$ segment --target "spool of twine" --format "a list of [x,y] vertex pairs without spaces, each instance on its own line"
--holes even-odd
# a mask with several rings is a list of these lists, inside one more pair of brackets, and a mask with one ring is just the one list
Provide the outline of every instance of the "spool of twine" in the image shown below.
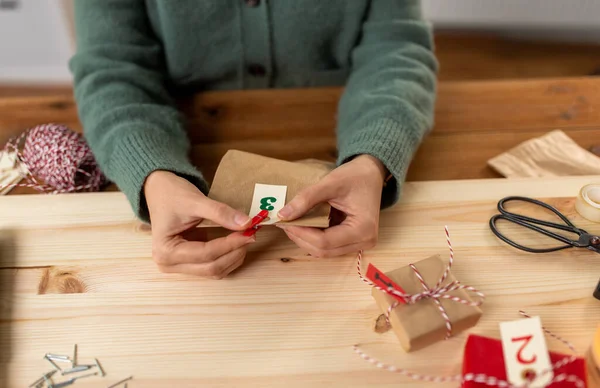
[[8,142],[4,149],[5,154],[12,151],[17,152],[17,163],[26,182],[6,186],[1,188],[12,187],[30,187],[42,192],[46,192],[55,194],[73,192],[98,191],[108,182],[98,166],[91,150],[82,136],[63,125],[51,124],[45,124],[33,128]]

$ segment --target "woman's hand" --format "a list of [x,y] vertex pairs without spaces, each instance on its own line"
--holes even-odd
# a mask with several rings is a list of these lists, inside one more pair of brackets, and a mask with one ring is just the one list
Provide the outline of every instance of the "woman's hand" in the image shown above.
[[302,191],[279,212],[279,217],[284,220],[292,220],[300,217],[320,203],[327,202],[334,208],[345,214],[345,219],[338,225],[322,230],[313,228],[279,225],[294,242],[313,256],[320,257],[334,257],[361,250],[371,248],[377,244],[379,217],[382,191],[386,170],[382,163],[377,159],[368,155],[361,155],[337,168],[316,184]]
[[154,171],[147,179],[143,186],[152,224],[152,248],[154,260],[163,273],[184,273],[217,279],[221,279],[240,266],[245,258],[247,245],[255,241],[255,237],[246,237],[237,231],[225,237],[206,242],[203,229],[196,227],[204,219],[208,219],[230,230],[243,231],[248,227],[251,221],[250,217],[224,204],[209,199],[195,186],[185,179],[167,171]]

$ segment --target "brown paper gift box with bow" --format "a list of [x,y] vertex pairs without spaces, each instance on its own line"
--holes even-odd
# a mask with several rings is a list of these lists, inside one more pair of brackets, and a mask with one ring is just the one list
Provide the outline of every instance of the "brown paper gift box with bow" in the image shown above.
[[[447,330],[446,322],[434,300],[430,298],[424,298],[412,304],[400,304],[391,310],[389,317],[391,326],[398,338],[403,349],[408,352],[423,348],[446,338]],[[475,306],[471,306],[447,299],[439,298],[440,302],[449,317],[452,327],[451,334],[455,335],[477,324],[482,314],[481,308]],[[428,287],[434,287],[438,282],[447,267],[438,254],[413,264],[420,273]],[[409,296],[424,292],[423,286],[410,266],[405,266],[385,274],[403,289]],[[385,313],[397,300],[390,295],[373,287],[372,295],[381,310]],[[461,289],[448,292],[448,295],[455,296],[467,301],[473,302],[468,292]],[[450,271],[444,284],[448,284],[457,280]]]
[[[286,203],[290,201],[303,189],[316,183],[331,171],[330,167],[322,163],[294,162],[285,161],[236,150],[230,150],[223,157],[216,172],[208,197],[219,202],[226,204],[235,209],[247,214],[249,213],[256,183],[287,186]],[[292,221],[278,223],[291,225],[324,228],[329,226],[330,205],[326,204],[320,204],[302,217]],[[198,226],[203,227],[214,227],[219,226],[210,220],[205,220]]]

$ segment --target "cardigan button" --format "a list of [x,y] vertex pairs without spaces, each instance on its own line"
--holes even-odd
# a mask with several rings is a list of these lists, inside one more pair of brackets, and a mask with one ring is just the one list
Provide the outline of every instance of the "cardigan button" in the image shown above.
[[260,5],[260,0],[245,0],[246,5],[248,5],[250,7],[256,7]]
[[258,77],[263,77],[265,76],[267,72],[265,67],[261,65],[257,64],[252,64],[247,67],[247,69],[248,73],[253,76]]

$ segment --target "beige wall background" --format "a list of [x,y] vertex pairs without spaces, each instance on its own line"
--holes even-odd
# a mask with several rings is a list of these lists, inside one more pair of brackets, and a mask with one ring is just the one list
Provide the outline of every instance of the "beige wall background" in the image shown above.
[[[74,43],[71,24],[72,18],[72,2],[65,2],[61,0],[19,0],[15,8],[5,9],[0,10],[0,84],[16,84],[67,84],[71,82],[71,75],[68,69],[68,61],[74,51]],[[70,10],[71,14],[66,13]]]
[[74,15],[73,6],[75,0],[61,0],[62,3],[63,13],[64,14],[73,47],[75,46],[75,42],[74,19]]
[[[597,18],[600,13],[600,0],[529,0],[525,2],[521,0],[452,0],[422,0],[425,17],[432,21],[439,32],[445,29],[470,30],[476,32],[485,30],[495,32],[507,37],[528,39],[540,37],[553,40],[588,41],[600,41],[600,26],[597,22]],[[21,0],[17,10],[0,12],[0,84],[13,83],[31,83],[70,84],[71,78],[67,64],[75,49],[74,18],[73,7],[76,1],[87,0]]]

